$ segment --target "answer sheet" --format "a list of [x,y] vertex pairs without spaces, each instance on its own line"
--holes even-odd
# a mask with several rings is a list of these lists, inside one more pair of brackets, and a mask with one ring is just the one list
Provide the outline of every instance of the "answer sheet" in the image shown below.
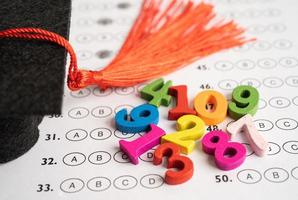
[[[206,89],[213,89],[223,93],[230,101],[233,88],[239,85],[250,85],[256,87],[260,94],[259,110],[254,117],[255,126],[269,142],[268,156],[259,157],[254,154],[245,138],[240,136],[233,140],[244,143],[248,151],[246,161],[239,168],[229,171],[222,171],[215,166],[213,157],[202,152],[201,141],[197,141],[194,152],[189,155],[194,164],[194,174],[191,180],[181,185],[168,185],[163,181],[166,169],[163,165],[156,166],[152,164],[154,148],[142,155],[138,165],[131,164],[126,156],[120,151],[118,143],[121,138],[130,141],[139,137],[143,134],[123,134],[115,129],[114,118],[116,112],[123,108],[130,109],[147,102],[140,98],[139,91],[145,84],[126,88],[108,89],[103,92],[94,86],[72,93],[65,85],[65,91],[62,115],[46,116],[40,126],[40,136],[38,142],[31,150],[21,157],[8,163],[0,165],[0,200],[16,199],[73,200],[86,199],[90,200],[103,199],[140,199],[144,200],[163,199],[179,200],[184,199],[192,200],[235,199],[249,200],[266,199],[274,200],[285,199],[297,199],[298,193],[298,57],[298,28],[297,24],[298,14],[298,1],[292,0],[212,0],[219,18],[233,19],[240,25],[247,28],[247,37],[256,37],[256,41],[243,46],[218,53],[200,60],[183,69],[164,77],[164,80],[172,80],[174,85],[187,85],[190,104],[192,108],[195,95]],[[139,11],[141,1],[107,0],[73,0],[72,10],[70,40],[77,54],[80,67],[93,70],[105,67],[117,53]],[[175,133],[176,121],[167,120],[168,112],[174,105],[159,107],[160,121],[158,125],[168,133]],[[219,128],[225,130],[229,119],[218,126],[205,127],[208,131]]]

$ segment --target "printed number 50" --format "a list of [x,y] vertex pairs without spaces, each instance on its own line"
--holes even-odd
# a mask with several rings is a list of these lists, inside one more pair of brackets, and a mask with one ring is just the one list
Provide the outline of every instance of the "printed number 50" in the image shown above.
[[226,175],[215,175],[215,178],[216,182],[215,180],[216,183],[225,182],[230,182],[228,181],[232,182],[233,181],[228,179],[230,178]]

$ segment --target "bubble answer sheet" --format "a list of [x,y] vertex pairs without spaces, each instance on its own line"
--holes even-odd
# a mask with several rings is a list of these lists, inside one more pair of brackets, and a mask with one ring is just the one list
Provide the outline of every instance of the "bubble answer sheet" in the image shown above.
[[[153,149],[142,155],[138,165],[131,164],[126,156],[119,149],[118,143],[121,138],[130,141],[139,137],[143,134],[123,134],[115,129],[114,121],[115,113],[123,108],[131,109],[147,101],[140,98],[139,91],[144,84],[135,87],[108,89],[103,92],[94,86],[73,93],[65,86],[63,115],[46,116],[40,126],[40,136],[36,145],[22,157],[8,163],[0,165],[0,200],[16,199],[70,200],[121,199],[141,199],[145,200],[162,199],[180,200],[184,198],[190,200],[237,199],[248,200],[269,199],[273,200],[284,199],[297,199],[298,193],[298,57],[298,28],[297,24],[298,14],[298,0],[212,0],[219,18],[233,19],[240,25],[247,28],[246,36],[258,38],[257,40],[242,47],[218,53],[200,60],[183,69],[164,77],[165,80],[172,80],[174,85],[188,85],[188,96],[192,108],[194,96],[205,89],[213,89],[223,93],[230,101],[233,88],[239,85],[251,85],[257,88],[260,94],[259,110],[254,117],[254,122],[257,128],[269,143],[268,155],[260,158],[254,154],[245,138],[239,136],[235,140],[243,143],[247,149],[247,160],[237,169],[229,171],[222,171],[215,166],[213,157],[202,152],[201,142],[197,141],[194,152],[189,155],[194,164],[194,175],[188,182],[176,186],[164,184],[165,167],[152,165]],[[141,1],[105,0],[73,0],[71,21],[70,40],[78,56],[79,66],[94,70],[102,68],[108,64],[120,48],[140,8]],[[168,133],[175,132],[176,121],[167,120],[168,110],[175,105],[159,107],[160,121],[158,125]],[[230,120],[228,118],[224,123],[214,126],[206,126],[207,130],[225,129]]]

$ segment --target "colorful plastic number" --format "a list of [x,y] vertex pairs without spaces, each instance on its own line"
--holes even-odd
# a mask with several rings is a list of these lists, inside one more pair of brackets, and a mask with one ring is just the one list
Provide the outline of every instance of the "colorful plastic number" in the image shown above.
[[171,85],[172,85],[172,81],[167,81],[165,84],[164,81],[162,78],[157,80],[147,85],[142,89],[140,93],[142,98],[143,98],[149,101],[149,104],[156,105],[154,106],[158,107],[161,105],[167,106],[170,104],[171,100],[171,96],[169,95],[168,94],[168,90]]
[[253,117],[249,114],[247,114],[235,122],[231,124],[227,127],[227,131],[232,135],[232,137],[241,132],[241,130],[243,131],[252,149],[255,153],[255,154],[259,156],[263,156],[267,153],[269,146],[268,142],[265,139],[258,131],[253,122]]
[[190,109],[188,105],[187,90],[187,86],[185,85],[181,85],[177,86],[173,86],[169,88],[169,94],[176,97],[176,107],[168,111],[168,119],[171,120],[176,120],[181,116],[189,114],[196,115],[196,112],[192,109]]
[[[195,98],[194,102],[194,106],[198,116],[208,125],[213,125],[218,124],[224,120],[227,114],[227,110],[228,104],[226,98],[220,93],[216,91],[212,90],[205,90],[207,91],[200,92]],[[206,106],[209,104],[213,105],[211,110],[207,110]]]
[[162,162],[163,157],[168,157],[168,161],[167,168],[176,168],[180,171],[167,170],[165,174],[165,181],[166,183],[171,185],[175,185],[183,183],[187,181],[193,176],[194,168],[193,163],[188,157],[180,155],[180,149],[177,145],[170,143],[166,143],[161,145],[155,150],[154,155],[153,164],[156,165],[160,165]]
[[229,135],[222,131],[211,131],[204,136],[202,140],[202,147],[204,152],[208,154],[214,155],[215,159],[215,162],[218,168],[222,170],[230,170],[234,169],[238,167],[245,161],[246,155],[246,150],[244,146],[240,143],[234,142],[229,142]]
[[183,153],[188,154],[192,152],[195,146],[195,141],[201,138],[205,132],[205,125],[204,121],[197,116],[193,115],[184,115],[177,120],[177,128],[178,132],[177,132],[163,136],[161,142],[164,143],[169,142],[178,145]]
[[232,95],[232,102],[229,103],[228,108],[229,116],[234,119],[238,119],[247,114],[251,114],[252,116],[257,112],[259,99],[259,95],[258,90],[251,86],[238,86],[233,90]]
[[152,105],[148,104],[143,104],[133,109],[130,114],[130,120],[128,120],[128,116],[127,111],[126,109],[123,109],[116,113],[115,119],[116,127],[118,130],[126,133],[136,133],[148,130],[150,124],[157,124],[159,119],[159,113],[156,107]]
[[130,142],[129,141],[121,140],[119,141],[120,149],[129,157],[130,161],[134,164],[138,164],[138,157],[155,146],[159,144],[160,144],[160,138],[165,134],[164,130],[153,124],[150,125],[151,129],[151,130],[144,135]]

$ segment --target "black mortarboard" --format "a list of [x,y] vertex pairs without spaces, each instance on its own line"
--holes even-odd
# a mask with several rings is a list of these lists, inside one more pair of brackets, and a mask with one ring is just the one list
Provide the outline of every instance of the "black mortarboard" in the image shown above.
[[[44,115],[55,114],[60,114],[61,111],[63,92],[66,58],[66,51],[61,47],[56,44],[43,41],[16,39],[3,39],[0,39],[0,146],[0,163],[6,162],[18,157],[30,149],[36,142],[38,138],[38,126]],[[29,27],[42,28],[59,34],[67,38],[69,30],[71,4],[70,0],[57,1],[49,0],[33,0],[29,1],[21,0],[0,0],[0,30],[12,28]]]

